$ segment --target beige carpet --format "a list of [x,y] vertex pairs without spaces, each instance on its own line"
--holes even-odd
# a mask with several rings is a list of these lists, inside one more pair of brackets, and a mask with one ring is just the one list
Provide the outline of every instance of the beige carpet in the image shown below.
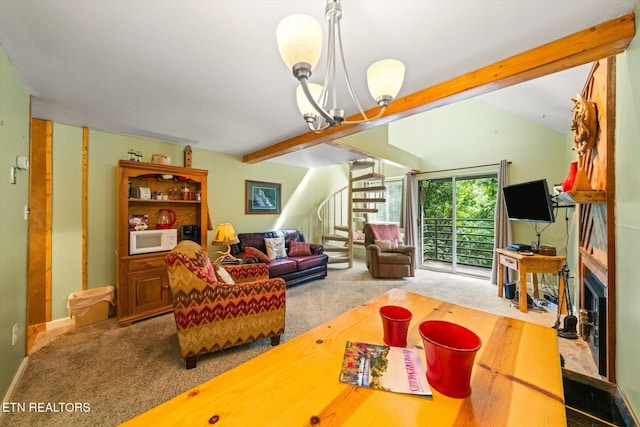
[[[0,426],[112,426],[131,418],[245,361],[269,350],[269,339],[199,357],[197,368],[187,371],[180,356],[172,313],[136,323],[128,327],[119,327],[115,319],[76,329],[58,335],[49,333],[38,337],[35,351],[30,355],[27,369],[10,399],[14,404],[14,412],[0,414]],[[362,263],[357,263],[353,269],[330,269],[328,279],[303,284],[287,290],[287,315],[284,342],[392,288],[399,288],[482,310],[552,327],[557,315],[551,311],[545,313],[531,312],[525,314],[510,306],[510,301],[497,297],[497,289],[487,281],[442,273],[418,270],[415,278],[392,280],[372,280]],[[560,340],[561,351],[567,360],[567,368],[584,373],[590,369],[588,350],[583,340]]]

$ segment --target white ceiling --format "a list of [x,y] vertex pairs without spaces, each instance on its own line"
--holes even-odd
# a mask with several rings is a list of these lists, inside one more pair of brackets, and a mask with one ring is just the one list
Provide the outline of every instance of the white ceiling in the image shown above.
[[[104,0],[84,1],[0,0],[0,41],[33,97],[33,116],[63,123],[153,138],[236,155],[244,155],[307,131],[295,104],[294,94],[297,83],[280,59],[275,40],[275,28],[281,19],[291,13],[308,13],[324,24],[324,0],[140,0],[134,1]],[[385,0],[343,0],[342,32],[346,58],[354,89],[365,109],[373,107],[365,82],[366,67],[380,58],[394,57],[406,63],[406,76],[400,97],[633,11],[637,0]],[[482,96],[484,100],[562,131],[569,131],[572,97],[582,89],[588,66]],[[355,157],[351,153],[327,145],[282,156],[275,161],[303,165],[323,165]],[[319,65],[313,76],[323,76],[323,65]],[[356,110],[348,104],[344,108],[349,116]]]

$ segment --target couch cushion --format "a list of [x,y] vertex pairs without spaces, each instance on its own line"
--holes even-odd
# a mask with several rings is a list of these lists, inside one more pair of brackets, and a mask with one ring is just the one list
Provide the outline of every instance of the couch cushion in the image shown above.
[[244,252],[246,256],[250,257],[254,257],[259,261],[263,263],[267,263],[267,265],[270,261],[269,257],[262,251],[261,250],[251,246],[245,246],[244,248]]
[[264,239],[267,251],[267,255],[270,260],[278,259],[282,258],[286,258],[287,256],[284,237],[279,237],[277,238],[266,238]]
[[324,254],[320,255],[315,255],[296,257],[289,257],[288,260],[294,260],[297,266],[297,271],[301,271],[326,264],[327,264],[328,260],[328,256]]
[[294,260],[296,259],[284,258],[272,260],[269,264],[269,277],[271,278],[281,276],[288,273],[295,272],[297,268],[297,262]]
[[241,249],[248,246],[254,247],[266,253],[266,248],[264,238],[265,236],[261,233],[244,233],[238,235],[240,242],[240,247]]
[[395,240],[374,240],[374,244],[378,246],[382,252],[395,252],[398,246],[398,241],[394,239]]
[[408,255],[400,253],[388,252],[382,252],[377,255],[378,264],[410,264],[411,259]]
[[210,283],[216,282],[217,278],[214,267],[209,258],[208,255],[199,244],[189,240],[183,240],[165,257],[166,261],[169,265],[173,265],[177,259],[180,259],[187,268],[198,277]]
[[233,278],[222,266],[215,264],[213,264],[214,270],[215,268],[215,273],[218,280],[220,282],[233,285],[235,282]]
[[308,256],[312,255],[311,250],[311,245],[305,242],[291,241],[289,247],[288,256]]
[[242,233],[237,234],[240,243],[231,246],[232,254],[237,254],[243,251],[246,246],[251,246],[256,248],[265,253],[267,252],[264,240],[264,238],[271,238],[284,237],[285,245],[288,248],[291,241],[299,241],[304,242],[304,236],[298,229],[286,229],[284,230],[277,230],[264,232]]

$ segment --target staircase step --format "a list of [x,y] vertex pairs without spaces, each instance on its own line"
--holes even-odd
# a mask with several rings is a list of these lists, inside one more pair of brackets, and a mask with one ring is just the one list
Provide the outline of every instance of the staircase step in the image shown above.
[[353,244],[356,245],[363,246],[364,244],[364,240],[353,240]]
[[347,225],[335,225],[334,228],[335,230],[340,231],[348,232],[349,230],[349,226]]
[[325,245],[324,245],[323,245],[325,253],[326,252],[339,252],[343,253],[348,251],[348,247],[346,246]]
[[346,257],[329,257],[328,262],[329,264],[348,263],[349,261],[350,260]]
[[362,213],[377,213],[379,209],[375,208],[353,208],[353,212]]
[[367,222],[367,219],[365,217],[355,216],[351,219],[353,219],[353,222],[358,222],[363,223]]
[[346,242],[348,241],[348,237],[346,236],[334,234],[329,234],[331,235],[324,235],[323,238],[324,241],[332,241],[330,240],[337,241],[341,241]]
[[361,161],[356,161],[352,162],[350,166],[351,170],[359,170],[367,168],[370,168],[375,166],[375,162],[373,161],[365,161],[359,160]]
[[387,187],[383,185],[379,186],[361,187],[356,188],[352,188],[352,192],[373,192],[386,191]]
[[383,180],[385,179],[385,175],[377,173],[369,173],[354,177],[352,178],[352,182],[361,181],[368,181]]
[[353,198],[352,201],[354,203],[382,203],[386,202],[386,198]]

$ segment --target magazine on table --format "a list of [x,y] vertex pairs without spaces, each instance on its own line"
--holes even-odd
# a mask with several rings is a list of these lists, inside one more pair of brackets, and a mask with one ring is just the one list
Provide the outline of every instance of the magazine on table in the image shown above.
[[343,383],[392,392],[428,396],[432,395],[426,376],[425,370],[419,355],[419,350],[415,348],[404,348],[358,342],[347,341],[339,380]]

